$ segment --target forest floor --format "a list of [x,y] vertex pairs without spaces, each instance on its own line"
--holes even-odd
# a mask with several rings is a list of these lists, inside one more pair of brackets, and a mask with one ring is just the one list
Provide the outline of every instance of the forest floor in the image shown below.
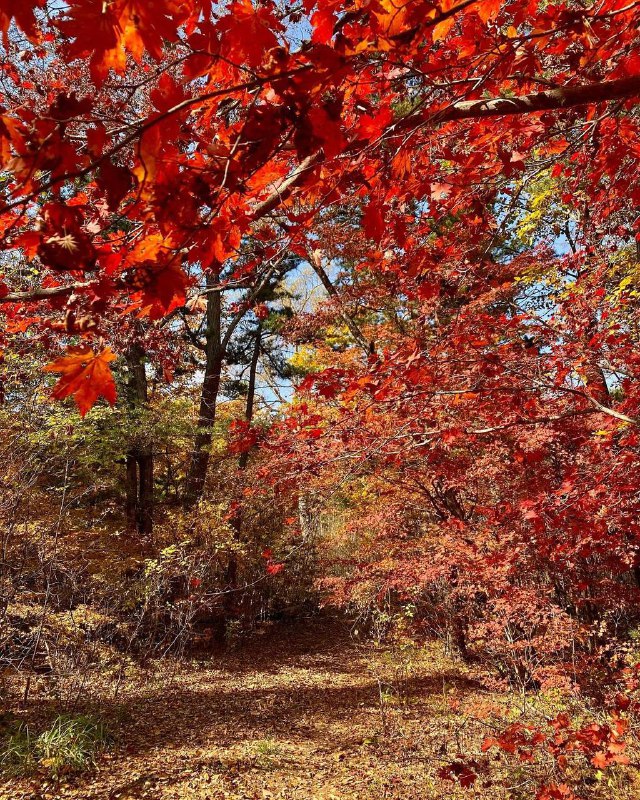
[[[509,782],[495,781],[496,756],[481,753],[480,744],[489,731],[480,715],[468,715],[464,709],[492,708],[498,699],[458,662],[451,661],[438,649],[390,649],[357,642],[343,621],[313,620],[293,626],[276,626],[249,643],[224,654],[187,662],[157,662],[152,671],[127,682],[114,701],[112,692],[92,701],[117,735],[114,744],[91,772],[56,780],[32,777],[0,784],[0,800],[56,800],[61,797],[94,800],[227,800],[345,800],[349,798],[385,800],[428,800],[444,796],[493,798],[534,796],[535,790],[518,796],[505,789]],[[479,777],[471,792],[437,775],[442,766],[456,760],[459,752],[475,758]]]

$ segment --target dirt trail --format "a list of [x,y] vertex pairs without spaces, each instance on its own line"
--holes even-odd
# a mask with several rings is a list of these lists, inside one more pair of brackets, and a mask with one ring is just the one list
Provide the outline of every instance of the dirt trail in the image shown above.
[[478,686],[455,665],[432,657],[393,653],[354,641],[345,624],[325,620],[273,630],[234,652],[208,658],[205,662],[185,664],[168,676],[165,671],[126,689],[116,700],[100,699],[100,711],[107,719],[116,721],[118,744],[102,759],[94,772],[54,784],[35,781],[0,785],[0,800],[50,800],[70,797],[85,800],[170,800],[266,800],[273,797],[294,800],[341,800],[345,798],[400,798],[407,800],[458,796],[457,786],[445,785],[435,776],[440,765],[471,743],[451,712],[451,695],[468,697],[479,692]]

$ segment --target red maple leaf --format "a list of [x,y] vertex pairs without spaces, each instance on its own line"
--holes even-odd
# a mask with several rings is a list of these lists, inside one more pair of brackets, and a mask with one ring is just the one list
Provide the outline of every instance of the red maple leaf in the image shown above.
[[86,345],[67,348],[67,354],[50,363],[43,368],[44,372],[60,373],[61,377],[53,389],[51,397],[58,400],[73,396],[80,413],[84,417],[87,412],[95,403],[99,397],[103,397],[113,406],[116,400],[116,385],[108,364],[117,358],[108,346],[97,354]]
[[83,221],[80,211],[76,208],[56,203],[47,203],[43,209],[42,219],[40,224],[41,240],[37,250],[38,255],[45,264],[56,271],[91,270],[95,269],[96,251],[88,235],[81,228]]

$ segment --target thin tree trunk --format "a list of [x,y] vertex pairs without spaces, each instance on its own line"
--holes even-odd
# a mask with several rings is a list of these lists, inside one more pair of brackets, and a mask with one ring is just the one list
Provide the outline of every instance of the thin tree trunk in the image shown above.
[[137,504],[138,490],[137,463],[134,453],[130,450],[126,455],[126,482],[125,489],[126,493],[125,506],[125,510],[127,530],[132,533],[137,530]]
[[[153,447],[150,442],[133,440],[126,456],[126,502],[125,509],[128,530],[147,537],[152,533],[154,504],[153,491],[153,478],[154,470]],[[148,389],[143,348],[138,344],[134,344],[127,350],[126,357],[129,371],[128,394],[129,409],[134,413],[148,404]]]
[[[248,389],[245,408],[245,420],[250,424],[254,413],[257,367],[261,351],[262,337],[262,327],[259,323],[256,333],[249,373]],[[225,620],[229,618],[234,614],[237,605],[238,571],[238,560],[236,552],[232,551],[229,558],[225,576],[226,593],[224,603]],[[230,523],[234,532],[234,540],[240,541],[242,534],[242,509],[240,505]],[[247,467],[250,452],[246,450],[240,454],[238,465],[239,469],[242,473]]]
[[[194,445],[187,473],[183,502],[186,509],[195,506],[203,494],[210,455],[210,448],[216,416],[217,401],[221,380],[222,368],[229,344],[237,327],[261,291],[267,287],[276,269],[284,259],[280,258],[275,264],[271,264],[250,292],[245,302],[231,319],[223,335],[222,330],[222,288],[215,281],[213,276],[208,276],[206,289],[207,299],[206,362],[199,413],[198,429],[194,441]],[[310,167],[301,165],[296,180]]]
[[153,527],[153,509],[154,505],[153,496],[153,483],[154,467],[153,454],[151,448],[146,448],[138,455],[139,477],[139,487],[137,517],[138,532],[144,536],[148,536],[152,533]]
[[[261,351],[262,337],[262,327],[260,324],[257,328],[249,374],[248,389],[245,410],[245,419],[249,424],[252,420],[254,411],[257,368]],[[246,450],[240,454],[239,463],[239,467],[242,471],[246,468],[250,452]]]
[[217,401],[220,385],[224,350],[221,337],[221,291],[212,291],[207,296],[206,363],[199,411],[198,426],[190,462],[187,473],[184,497],[185,507],[193,507],[203,494],[210,455],[210,448],[216,416]]

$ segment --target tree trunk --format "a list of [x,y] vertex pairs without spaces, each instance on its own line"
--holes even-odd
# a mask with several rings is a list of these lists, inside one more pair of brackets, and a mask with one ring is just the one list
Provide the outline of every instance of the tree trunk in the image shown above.
[[213,291],[208,294],[207,306],[206,353],[206,364],[199,411],[198,426],[186,479],[184,498],[184,505],[188,508],[194,506],[201,498],[204,488],[210,455],[210,448],[216,416],[217,400],[220,386],[222,366],[224,355],[221,337],[221,291]]
[[[245,420],[249,423],[252,421],[254,409],[257,368],[261,350],[262,336],[262,326],[258,325],[250,367],[248,387],[245,410]],[[246,468],[250,452],[246,450],[240,454],[239,467],[242,471]]]
[[125,510],[127,529],[130,532],[135,532],[137,528],[137,501],[138,493],[137,462],[134,454],[131,449],[126,455],[126,491]]
[[138,532],[146,537],[151,534],[153,529],[153,479],[154,469],[153,454],[151,448],[146,448],[138,455],[139,479],[139,485],[137,517],[137,522]]
[[[224,609],[225,619],[230,618],[235,613],[237,605],[238,571],[238,560],[237,555],[233,550],[230,555],[226,571],[225,580],[226,593],[224,597]],[[257,328],[249,374],[248,389],[245,408],[245,419],[249,424],[253,417],[255,400],[256,378],[262,340],[262,327],[260,323]],[[242,534],[242,507],[239,505],[231,521],[235,540],[240,541]],[[238,465],[240,472],[245,471],[249,458],[249,451],[247,450],[240,454]]]
[[[132,442],[126,456],[126,497],[125,506],[127,530],[149,537],[153,528],[153,484],[154,464],[152,444],[144,439],[140,440],[136,438]],[[134,344],[127,350],[126,357],[129,371],[127,393],[129,408],[133,415],[148,404],[148,390],[143,348],[138,344]]]

